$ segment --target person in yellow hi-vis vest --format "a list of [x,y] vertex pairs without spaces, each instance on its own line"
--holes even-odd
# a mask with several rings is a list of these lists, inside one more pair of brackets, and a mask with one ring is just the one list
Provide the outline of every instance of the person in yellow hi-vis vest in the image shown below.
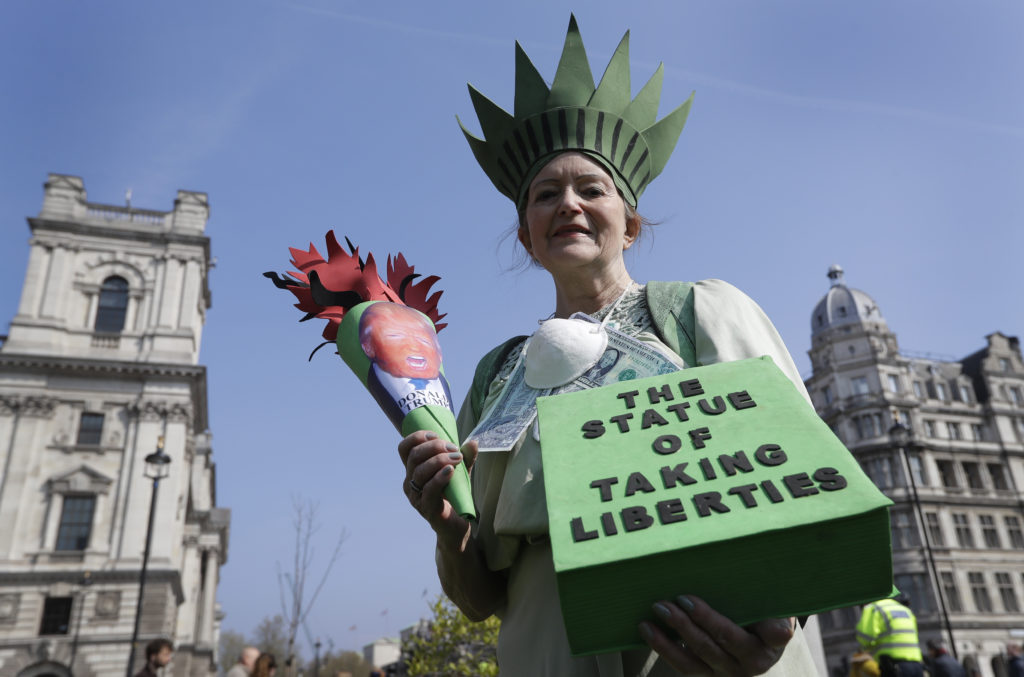
[[885,599],[865,605],[856,628],[857,639],[862,648],[874,655],[881,669],[881,677],[923,677],[922,653],[919,646],[916,618],[909,608],[910,600],[905,594],[895,599]]

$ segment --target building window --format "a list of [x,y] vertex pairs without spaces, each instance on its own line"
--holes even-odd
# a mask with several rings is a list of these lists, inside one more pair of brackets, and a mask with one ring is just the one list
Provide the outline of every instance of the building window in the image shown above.
[[877,487],[886,488],[902,485],[901,479],[894,470],[891,457],[887,456],[882,456],[867,460],[865,464],[867,473]]
[[981,424],[973,423],[971,425],[972,437],[974,441],[985,441],[985,427]]
[[1008,490],[1009,488],[1004,468],[1001,464],[993,464],[991,463],[986,466],[992,479],[993,488],[997,490]]
[[999,535],[995,525],[993,516],[989,515],[980,515],[979,520],[982,530],[983,537],[986,547],[991,548],[1001,548],[1001,543]]
[[826,405],[830,405],[833,400],[833,394],[830,385],[826,385],[822,392],[824,400]]
[[1014,386],[1009,389],[1010,396],[1010,400],[1017,406],[1024,405],[1024,396],[1020,387]]
[[971,588],[972,596],[976,610],[980,612],[990,612],[993,610],[990,598],[984,580],[983,572],[969,572],[968,577]]
[[854,417],[853,421],[858,439],[874,438],[880,434],[881,424],[881,414],[866,414],[860,416]]
[[966,403],[971,403],[970,388],[964,385],[959,386],[960,392],[961,400]]
[[936,383],[935,386],[936,387],[937,399],[944,401],[948,401],[949,397],[948,391],[946,385],[943,383]]
[[1000,370],[1004,372],[1011,372],[1011,364],[1009,358],[999,358]]
[[905,512],[895,512],[892,516],[892,537],[893,547],[897,549],[904,549],[918,546],[920,544],[916,526],[911,518],[910,514]]
[[908,453],[908,460],[914,481],[919,486],[928,486],[928,479],[925,473],[920,454],[916,452]]
[[91,530],[95,505],[95,496],[79,496],[69,495],[64,497],[61,517],[55,549],[59,551],[84,551],[88,546]]
[[962,601],[952,572],[941,572],[940,575],[945,599],[950,611],[957,612],[961,612],[963,609]]
[[1020,611],[1019,605],[1010,574],[1006,572],[996,572],[995,575],[1003,607],[1006,612],[1014,613]]
[[958,440],[962,439],[962,436],[960,426],[958,422],[947,422],[947,430],[949,439],[954,440]]
[[896,574],[893,581],[900,591],[907,594],[913,602],[915,612],[922,614],[933,612],[935,608],[932,592],[926,576],[922,574]]
[[973,535],[970,529],[967,515],[963,513],[954,513],[953,518],[957,536],[958,543],[961,548],[974,548],[974,542]]
[[128,301],[128,283],[123,277],[113,276],[107,278],[102,284],[100,291],[97,313],[94,327],[97,332],[118,333],[123,331]]
[[956,488],[959,486],[952,461],[946,460],[937,460],[936,464],[939,471],[943,486],[949,488]]
[[984,487],[981,475],[979,464],[975,462],[964,462],[963,466],[967,480],[968,487],[972,489],[983,489]]
[[71,613],[72,597],[47,597],[44,603],[42,619],[39,632],[40,635],[67,635]]
[[901,393],[900,384],[898,376],[894,374],[888,374],[887,377],[888,389],[893,393]]
[[77,438],[77,445],[89,445],[94,446],[100,444],[104,419],[104,415],[95,413],[82,413],[80,420],[80,425]]
[[851,389],[853,394],[856,395],[868,394],[869,390],[867,378],[863,376],[859,376],[850,379]]
[[930,513],[925,513],[926,525],[928,530],[929,538],[932,544],[937,547],[945,547],[945,541],[937,513],[932,512]]
[[913,390],[916,397],[920,399],[925,399],[923,384],[919,381],[913,381]]
[[1010,541],[1011,547],[1018,549],[1024,549],[1024,533],[1021,528],[1019,518],[1015,516],[1004,516],[1004,522]]
[[933,438],[937,437],[936,432],[936,426],[935,421],[931,420],[925,420],[924,423],[925,433],[926,437]]

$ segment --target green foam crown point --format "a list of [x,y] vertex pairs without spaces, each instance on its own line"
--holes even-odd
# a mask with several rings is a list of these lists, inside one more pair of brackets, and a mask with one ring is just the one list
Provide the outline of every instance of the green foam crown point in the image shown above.
[[582,151],[597,159],[609,170],[625,199],[633,206],[648,184],[663,171],[685,124],[694,94],[661,120],[656,121],[663,80],[663,65],[659,67],[635,97],[631,99],[629,59],[629,30],[623,36],[596,88],[575,16],[571,16],[560,61],[550,89],[518,41],[515,46],[515,85],[514,114],[509,114],[469,84],[469,92],[484,138],[476,137],[458,120],[478,162],[499,191],[521,207],[530,181],[547,159],[561,152]]

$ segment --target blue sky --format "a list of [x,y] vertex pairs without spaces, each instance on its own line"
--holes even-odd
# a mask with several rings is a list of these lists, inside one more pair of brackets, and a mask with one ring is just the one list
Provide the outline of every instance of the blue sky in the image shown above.
[[128,187],[137,206],[169,211],[178,188],[208,192],[213,212],[207,230],[217,262],[201,360],[209,367],[210,408],[220,504],[233,510],[230,552],[218,596],[225,612],[224,628],[246,632],[279,608],[274,564],[290,559],[290,497],[299,495],[320,503],[324,559],[333,534],[344,527],[350,536],[308,625],[315,634],[351,649],[412,623],[427,610],[422,592],[437,593],[431,533],[404,501],[395,433],[339,359],[325,350],[306,363],[321,328],[297,323],[298,311],[260,273],[287,270],[288,246],[320,245],[330,227],[378,256],[402,250],[420,272],[440,274],[449,326],[441,335],[452,389],[465,391],[477,357],[510,334],[527,333],[554,308],[552,286],[542,271],[508,272],[513,252],[501,239],[515,213],[479,170],[455,123],[456,114],[477,131],[466,81],[508,109],[512,104],[513,44],[517,38],[549,81],[554,73],[570,12],[575,10],[596,78],[626,28],[630,28],[634,92],[665,62],[662,115],[697,90],[692,113],[672,160],[641,199],[640,212],[662,223],[628,261],[636,280],[724,278],[750,293],[772,317],[806,376],[811,310],[827,289],[826,267],[840,262],[849,285],[872,294],[904,349],[962,357],[982,347],[989,332],[1022,333],[1024,313],[1018,294],[1024,210],[1024,5],[1011,1],[950,2],[672,1],[640,3],[345,2],[340,0],[180,0],[172,2],[9,0],[0,12],[0,322],[14,316],[27,257],[25,217],[38,212],[48,171],[83,176],[90,201],[120,204]]

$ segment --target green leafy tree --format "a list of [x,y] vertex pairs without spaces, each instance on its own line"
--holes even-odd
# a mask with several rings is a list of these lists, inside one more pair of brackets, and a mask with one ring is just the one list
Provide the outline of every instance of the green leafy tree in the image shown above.
[[501,622],[494,616],[478,624],[471,621],[442,593],[432,605],[433,616],[421,630],[412,634],[403,645],[403,654],[406,658],[408,674],[412,677],[495,677],[499,674],[496,655],[498,631]]

